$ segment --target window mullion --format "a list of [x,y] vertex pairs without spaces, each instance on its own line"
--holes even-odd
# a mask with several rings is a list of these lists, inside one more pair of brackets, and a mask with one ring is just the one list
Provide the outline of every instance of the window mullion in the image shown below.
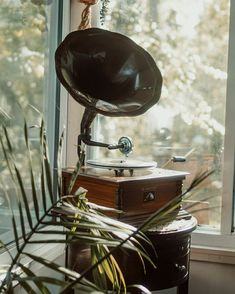
[[227,88],[227,101],[226,106],[225,137],[224,166],[223,171],[223,192],[222,205],[221,226],[221,230],[222,234],[231,234],[233,214],[233,197],[230,196],[233,195],[234,177],[234,163],[235,159],[234,155],[235,147],[234,117],[235,101],[234,97],[235,89],[234,91],[235,69],[235,5],[235,1],[231,1],[230,14],[229,48],[228,57],[228,66],[227,73],[228,71]]

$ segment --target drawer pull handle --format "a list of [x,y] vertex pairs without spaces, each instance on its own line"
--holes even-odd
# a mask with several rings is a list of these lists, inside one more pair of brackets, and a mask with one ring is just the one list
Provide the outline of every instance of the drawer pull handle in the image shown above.
[[184,265],[180,265],[176,263],[175,265],[175,269],[176,267],[177,271],[182,272],[186,272],[186,266]]
[[147,192],[145,193],[144,194],[144,202],[147,202],[155,200],[155,196],[156,198],[155,193],[156,192]]

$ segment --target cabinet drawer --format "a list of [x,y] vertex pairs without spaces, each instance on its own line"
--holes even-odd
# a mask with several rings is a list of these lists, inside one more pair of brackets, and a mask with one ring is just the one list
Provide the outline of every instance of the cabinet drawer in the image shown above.
[[[79,174],[72,192],[75,192],[80,186],[88,190],[87,197],[90,202],[117,209],[122,211],[122,214],[112,214],[113,217],[132,223],[132,219],[137,218],[137,222],[138,222],[157,210],[169,201],[180,194],[182,190],[182,182],[185,177],[185,173],[180,172],[157,169],[156,170],[147,174],[142,176],[124,177],[117,177],[97,174],[93,175],[83,173]],[[69,184],[71,173],[64,170],[63,175],[63,182],[64,194],[66,194],[66,190]]]
[[175,197],[181,193],[182,181],[167,181],[169,182],[155,183],[145,183],[129,185],[125,185],[121,186],[119,193],[120,201],[120,209],[124,212],[126,216],[134,214],[143,214],[150,213],[154,212]]
[[[158,260],[156,269],[150,266],[147,266],[146,271],[145,281],[144,283],[147,288],[156,290],[161,289],[177,286],[177,285],[182,283],[188,278],[189,272],[189,252],[188,254],[182,257],[169,260],[170,259],[164,259]],[[158,255],[161,255],[160,251]]]

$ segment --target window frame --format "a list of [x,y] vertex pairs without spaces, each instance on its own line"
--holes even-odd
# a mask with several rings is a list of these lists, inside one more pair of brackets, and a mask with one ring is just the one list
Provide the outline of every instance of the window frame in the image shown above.
[[[44,106],[45,112],[43,113],[45,118],[49,150],[49,154],[52,170],[53,179],[56,186],[55,176],[54,172],[57,168],[56,156],[57,152],[57,145],[56,143],[62,130],[61,126],[61,122],[65,122],[66,117],[60,115],[61,111],[65,106],[65,111],[67,112],[66,106],[63,99],[61,99],[63,91],[56,77],[54,61],[54,53],[58,45],[64,36],[69,32],[70,12],[70,1],[57,0],[59,1],[52,1],[50,25],[50,34],[56,38],[49,38],[48,42],[49,48],[48,63],[48,74],[46,83],[47,83],[45,95],[47,98]],[[54,244],[40,245],[35,244],[33,245],[29,245],[29,252],[37,252],[49,259],[52,260],[64,253],[64,245],[59,244],[55,245]],[[5,249],[0,250],[0,264],[9,264],[10,260],[9,253],[14,254],[16,249],[15,244],[10,242],[8,246],[9,251],[8,253]],[[57,187],[54,185],[55,191],[57,191]],[[25,261],[26,265],[27,261]],[[1,275],[0,280],[1,282]]]
[[[227,80],[226,103],[225,137],[224,146],[223,183],[222,208],[221,213],[221,227],[220,231],[216,231],[207,227],[202,228],[200,227],[195,230],[192,235],[192,248],[196,250],[201,249],[199,260],[207,259],[208,255],[208,252],[214,251],[218,254],[224,252],[229,252],[235,257],[235,235],[233,232],[233,218],[235,218],[234,207],[234,177],[235,155],[235,134],[233,128],[235,113],[235,98],[234,100],[235,87],[234,83],[235,79],[235,1],[230,0],[230,14],[229,33],[228,56],[228,65],[227,70],[228,76]],[[77,158],[76,148],[70,148],[77,144],[76,139],[79,132],[79,128],[82,115],[84,108],[73,101],[74,100],[70,97],[68,101],[67,141],[66,143],[67,147],[65,166],[73,166]],[[78,24],[78,15],[80,15],[83,5],[74,0],[72,0],[71,28],[75,28]],[[97,22],[97,12],[93,11],[93,15]]]
[[234,181],[235,151],[235,136],[234,129],[235,101],[234,97],[235,89],[234,83],[235,79],[235,1],[230,0],[230,12],[229,33],[228,54],[227,77],[227,85],[225,117],[225,130],[224,147],[223,180],[222,208],[221,213],[221,228],[220,232],[213,232],[210,230],[197,229],[195,233],[193,234],[192,243],[195,247],[200,245],[208,247],[215,247],[223,249],[235,249],[235,235],[233,231],[234,221],[234,197],[235,199],[234,190],[235,183]]
[[234,218],[234,202],[233,198],[235,197],[234,192],[235,181],[234,177],[235,157],[235,135],[233,127],[234,119],[234,113],[235,105],[234,92],[235,88],[234,84],[235,78],[235,2],[231,0],[230,3],[230,13],[229,36],[228,59],[227,74],[228,72],[227,85],[226,110],[225,131],[225,142],[224,144],[225,148],[224,159],[223,182],[224,183],[223,200],[222,206],[231,213],[228,214],[223,211],[222,217],[221,230],[226,234],[231,233],[231,229],[233,232]]

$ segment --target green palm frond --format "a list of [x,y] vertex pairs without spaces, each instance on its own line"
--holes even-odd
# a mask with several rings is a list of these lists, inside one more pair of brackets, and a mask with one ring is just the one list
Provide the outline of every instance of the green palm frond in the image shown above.
[[[12,217],[12,226],[16,251],[16,255],[10,255],[11,262],[7,268],[0,265],[0,271],[5,270],[5,277],[0,285],[0,293],[13,293],[13,282],[17,282],[29,293],[50,293],[48,284],[56,285],[61,288],[60,293],[66,293],[73,288],[91,293],[104,293],[112,286],[111,290],[115,293],[127,292],[130,287],[141,289],[143,293],[150,293],[146,288],[140,285],[126,285],[125,278],[114,254],[119,250],[136,252],[140,259],[145,271],[145,262],[149,262],[155,268],[155,264],[149,256],[147,248],[152,246],[149,240],[142,231],[146,231],[153,226],[161,225],[175,218],[185,217],[187,213],[177,214],[179,205],[190,196],[192,190],[207,178],[214,171],[208,171],[197,176],[190,186],[184,193],[173,199],[151,216],[137,228],[108,217],[104,213],[108,210],[118,212],[114,209],[108,208],[88,202],[86,198],[86,190],[79,188],[75,194],[71,194],[84,158],[84,152],[82,152],[71,179],[67,195],[61,196],[61,167],[59,159],[58,166],[58,190],[53,192],[53,185],[44,120],[39,127],[40,145],[40,174],[37,179],[40,179],[40,194],[36,189],[36,177],[32,157],[27,123],[24,121],[24,138],[26,149],[28,177],[31,189],[31,198],[26,193],[27,187],[17,161],[15,151],[12,145],[7,128],[4,126],[0,139],[3,155],[13,184],[19,192],[16,196],[17,202],[15,209],[11,211]],[[59,265],[30,252],[28,248],[29,244],[49,244],[51,243],[69,245],[76,244],[85,245],[90,248],[91,256],[91,262],[81,274]],[[34,263],[63,275],[63,279],[52,278],[38,275],[30,268],[22,263],[22,258],[27,258]],[[63,135],[59,143],[59,157],[61,159]],[[0,243],[9,254],[8,246]],[[92,282],[86,277],[93,275]]]
[[[20,262],[16,264],[22,271],[26,276],[36,278],[36,276],[29,268],[25,266],[21,263]],[[34,282],[38,289],[41,289],[42,292],[46,294],[50,294],[50,292],[48,288],[39,280],[35,279]],[[27,285],[27,283],[24,284]],[[28,293],[30,293],[29,291]]]
[[[109,218],[101,213],[107,209],[88,202],[85,196],[86,191],[79,189],[74,195],[60,196],[58,200],[53,191],[53,187],[44,122],[39,126],[40,136],[40,150],[41,158],[40,183],[41,193],[37,193],[33,162],[31,156],[31,149],[26,120],[24,124],[24,137],[31,191],[32,208],[26,191],[27,187],[18,165],[7,128],[3,127],[3,131],[0,140],[3,153],[12,181],[19,191],[17,198],[17,206],[12,212],[12,225],[16,250],[11,263],[6,271],[5,277],[0,286],[0,293],[11,293],[14,280],[30,293],[50,293],[46,284],[53,284],[62,287],[62,293],[74,286],[94,292],[104,293],[109,283],[113,284],[113,290],[116,294],[122,290],[126,291],[125,279],[120,268],[111,251],[122,244],[123,249],[136,251],[141,257],[154,265],[143,246],[143,242],[149,245],[149,240],[140,232],[131,226]],[[28,250],[28,245],[33,244],[50,244],[48,243],[67,244],[65,245],[76,243],[89,245],[92,252],[92,267],[86,269],[86,274],[92,272],[96,283],[87,280],[85,276],[32,254]],[[61,274],[66,278],[61,280],[39,276],[21,262],[23,257]],[[83,159],[80,158],[71,181],[70,192],[75,182]],[[62,151],[62,137],[59,144],[59,157]],[[60,192],[61,174],[58,178]],[[61,168],[58,164],[58,172],[61,173]],[[19,222],[15,219],[17,214]],[[128,239],[130,235],[134,236]]]
[[[90,232],[83,234],[83,238],[90,238],[84,240],[86,244],[91,244],[91,253],[92,267],[86,273],[92,271],[95,283],[101,287],[106,288],[109,282],[112,284],[116,293],[122,289],[125,293],[126,289],[125,280],[118,263],[110,252],[110,248],[117,248],[122,242],[122,248],[136,251],[140,258],[148,260],[153,266],[155,266],[149,257],[142,243],[137,240],[140,239],[147,244],[151,242],[140,231],[127,241],[126,239],[137,230],[136,228],[113,219],[108,218],[99,212],[102,208],[97,205],[89,205],[84,194],[87,192],[79,188],[80,193],[78,196],[77,207],[70,203],[70,198],[64,202],[64,206],[57,208],[55,212],[63,218],[68,217],[72,212],[76,216],[70,219],[73,223],[73,227],[70,223],[70,237],[75,241],[79,233],[79,241],[81,244],[81,231],[77,229],[82,227],[80,225],[89,223],[90,228],[86,227]],[[73,197],[71,201],[75,201]],[[92,240],[96,240],[95,244]],[[143,269],[144,267],[144,261],[143,263]]]
[[24,120],[24,132],[26,147],[29,163],[29,169],[32,192],[32,196],[34,205],[34,210],[37,220],[39,219],[39,211],[38,196],[36,191],[36,187],[34,175],[33,171],[31,154],[30,150],[28,132],[28,128],[26,120]]
[[42,167],[43,165],[42,172],[42,176],[46,183],[47,191],[49,195],[51,203],[54,203],[53,187],[51,171],[51,167],[49,159],[48,144],[46,134],[46,132],[43,119],[42,121],[41,119],[40,134],[41,152],[42,152],[41,157],[42,155]]
[[63,146],[64,136],[64,132],[62,132],[62,135],[60,137],[58,147],[57,165],[57,174],[58,176],[57,181],[58,191],[58,195],[62,195],[62,170],[63,154]]

